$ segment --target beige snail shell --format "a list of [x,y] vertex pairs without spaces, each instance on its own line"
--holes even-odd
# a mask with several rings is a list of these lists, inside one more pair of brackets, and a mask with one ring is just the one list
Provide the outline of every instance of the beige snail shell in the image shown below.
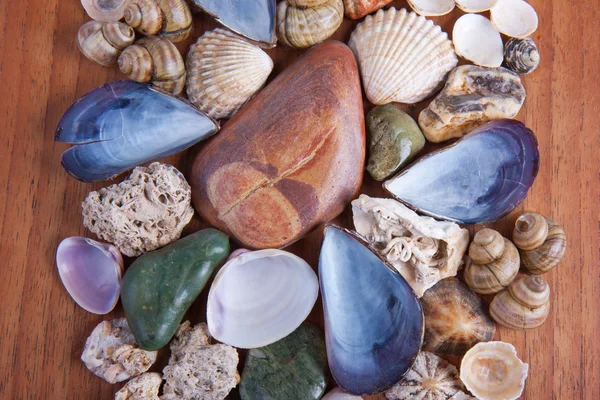
[[139,33],[145,36],[158,36],[166,38],[175,43],[186,39],[190,35],[192,27],[192,15],[188,5],[185,0],[130,0],[129,4],[124,11],[124,18],[128,25],[132,27]]
[[154,86],[176,95],[180,95],[183,91],[186,79],[186,74],[185,65],[182,57],[178,50],[173,43],[166,39],[158,37],[148,37],[139,40],[133,45],[124,50],[119,58],[118,62],[120,70],[132,80],[144,83],[150,83]]
[[519,249],[523,266],[532,274],[542,274],[547,272],[556,266],[560,261],[564,255],[566,248],[566,235],[562,227],[552,220],[537,213],[525,213],[517,219],[513,233],[513,239],[514,243]]
[[513,281],[517,274],[520,266],[520,259],[518,251],[514,244],[494,230],[485,228],[477,232],[469,248],[469,259],[465,268],[464,274],[465,280],[471,289],[477,293],[482,294],[489,294],[496,293],[505,288]]
[[533,275],[519,277],[510,285],[508,289],[496,295],[490,306],[490,313],[493,319],[498,323],[508,328],[521,330],[530,329],[540,326],[547,319],[550,308],[550,291],[548,283],[540,276]]
[[94,21],[89,21],[80,28],[77,35],[77,43],[82,53],[89,59],[101,65],[106,66],[115,65],[122,51],[134,42],[135,36],[133,29],[127,25],[119,22],[105,23]]

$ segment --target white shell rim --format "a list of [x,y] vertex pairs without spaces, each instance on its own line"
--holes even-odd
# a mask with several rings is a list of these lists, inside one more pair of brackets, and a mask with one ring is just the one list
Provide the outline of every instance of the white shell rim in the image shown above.
[[[499,33],[488,19],[482,15],[469,13],[462,16],[457,20],[454,26],[452,38],[455,52],[460,56],[478,65],[493,68],[500,67],[504,59],[504,47],[500,33]],[[472,31],[476,31],[478,35],[474,35]]]
[[537,30],[538,26],[538,17],[534,8],[524,0],[498,0],[494,6],[490,10],[490,18],[493,25],[499,32],[507,36],[522,39],[527,37]]
[[[479,13],[483,12],[488,11],[499,1],[497,0],[455,0],[457,7],[463,11],[469,13]],[[472,3],[483,3],[482,5],[476,6]]]
[[422,16],[441,16],[446,15],[453,11],[455,7],[455,0],[407,0],[410,7],[418,14]]

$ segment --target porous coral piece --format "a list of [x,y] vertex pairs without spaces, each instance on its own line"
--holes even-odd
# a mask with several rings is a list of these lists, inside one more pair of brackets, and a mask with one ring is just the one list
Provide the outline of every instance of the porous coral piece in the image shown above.
[[161,374],[157,373],[145,373],[132,379],[121,389],[115,394],[115,400],[160,400],[158,394],[162,380]]
[[104,321],[97,325],[87,340],[81,358],[87,368],[97,376],[111,383],[121,382],[139,375],[148,370],[156,360],[157,352],[153,351],[146,351],[138,348],[134,337],[129,328],[125,318],[121,318],[110,321]]
[[83,224],[99,237],[116,245],[123,254],[133,257],[169,244],[179,238],[185,225],[191,220],[194,211],[191,205],[191,189],[184,177],[178,170],[167,164],[153,163],[148,167],[136,167],[129,178],[118,184],[89,193],[83,203]]
[[[465,394],[465,389],[459,377],[458,369],[454,366],[441,358],[432,353],[423,351],[419,353],[413,365],[403,379],[385,393],[386,398],[390,400],[403,400],[422,399],[433,400],[468,399],[471,397]],[[460,397],[461,394],[466,397]]]
[[179,327],[175,338],[171,344],[171,356],[168,364],[163,371],[165,384],[161,400],[224,400],[228,394],[240,381],[240,377],[237,371],[237,365],[239,361],[237,351],[232,347],[222,344],[210,345],[211,340],[206,324],[202,323],[192,328],[188,320]]
[[352,203],[355,229],[408,281],[418,297],[422,296],[424,292],[442,279],[456,275],[469,241],[469,235],[467,230],[454,223],[437,221],[430,217],[422,217],[395,200],[372,198],[362,195]]

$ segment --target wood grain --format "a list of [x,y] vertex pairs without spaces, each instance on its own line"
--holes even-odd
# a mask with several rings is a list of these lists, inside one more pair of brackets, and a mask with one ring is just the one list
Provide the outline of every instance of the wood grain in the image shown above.
[[[69,177],[60,166],[59,158],[66,145],[53,143],[54,130],[61,115],[74,100],[94,87],[122,77],[116,70],[95,65],[80,54],[75,43],[75,35],[80,25],[88,19],[78,0],[1,0],[0,5],[0,190],[0,280],[3,290],[0,300],[0,394],[2,399],[111,399],[119,385],[109,385],[86,370],[79,358],[86,337],[100,320],[123,315],[120,306],[107,317],[92,315],[75,305],[61,284],[54,262],[55,249],[62,238],[75,235],[91,235],[81,226],[80,205],[87,192],[108,184],[85,185]],[[600,399],[600,162],[600,54],[596,43],[600,37],[599,15],[596,1],[530,0],[540,16],[540,27],[533,36],[542,54],[541,66],[532,74],[523,78],[527,93],[525,105],[518,117],[537,133],[541,154],[540,173],[526,201],[508,217],[491,225],[505,234],[509,233],[516,217],[522,210],[536,210],[562,223],[568,236],[568,250],[562,264],[546,276],[552,288],[552,307],[549,320],[541,327],[528,333],[499,328],[497,338],[514,344],[523,360],[530,364],[530,375],[523,398],[531,400],[546,399]],[[289,248],[316,268],[322,232],[318,230]],[[279,47],[269,51],[275,62],[274,77],[303,52]],[[184,52],[203,31],[218,26],[210,18],[197,14],[193,38],[178,46]],[[187,174],[197,146],[192,151],[166,159]],[[203,321],[205,298],[201,297],[187,315],[194,322]],[[346,19],[333,38],[346,42],[355,23]],[[372,195],[384,195],[379,184],[365,177],[362,192]],[[451,15],[433,19],[449,32],[460,12],[455,10]],[[321,306],[318,302],[309,320],[322,326]],[[352,215],[347,211],[337,219],[337,223],[350,227]],[[205,226],[197,217],[186,232]],[[423,105],[404,108],[415,117]],[[155,370],[160,370],[168,355],[164,351]],[[405,1],[394,1],[395,6],[405,6]]]

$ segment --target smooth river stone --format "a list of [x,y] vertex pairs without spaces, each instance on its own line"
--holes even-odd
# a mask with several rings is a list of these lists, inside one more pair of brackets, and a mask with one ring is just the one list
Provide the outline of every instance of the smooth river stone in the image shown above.
[[321,292],[323,300],[327,354],[330,370],[338,385],[346,392],[357,395],[366,395],[380,392],[397,383],[412,365],[421,347],[423,339],[423,315],[420,303],[407,281],[388,266],[357,236],[336,226],[328,226],[325,230],[325,236],[321,251],[319,265]]
[[488,68],[472,65],[464,65],[458,67],[451,72],[444,88],[428,107],[420,113],[418,121],[423,133],[430,142],[438,143],[454,138],[458,138],[489,121],[506,118],[512,118],[518,114],[527,94],[518,75],[505,68]]
[[411,161],[423,148],[426,141],[417,123],[407,114],[390,104],[375,107],[369,113],[366,120],[367,129],[369,136],[369,158],[367,169],[373,178],[379,181],[386,179]]
[[363,178],[365,150],[364,112],[357,64],[350,49],[341,42],[327,41],[310,50],[284,71],[232,118],[214,138],[198,154],[193,164],[191,174],[192,198],[196,209],[204,219],[217,228],[229,233],[246,248],[281,248],[299,239],[320,225],[339,215],[359,190]]
[[537,175],[539,167],[539,153],[537,140],[532,131],[519,121],[505,119],[490,122],[476,129],[455,144],[429,154],[399,174],[384,183],[384,188],[398,200],[419,212],[434,217],[464,224],[490,223],[506,215],[524,200]]
[[327,362],[325,344],[322,331],[311,324],[304,323],[291,334],[283,339],[268,346],[250,350],[247,355],[239,390],[242,400],[319,400],[325,392],[327,385]]

